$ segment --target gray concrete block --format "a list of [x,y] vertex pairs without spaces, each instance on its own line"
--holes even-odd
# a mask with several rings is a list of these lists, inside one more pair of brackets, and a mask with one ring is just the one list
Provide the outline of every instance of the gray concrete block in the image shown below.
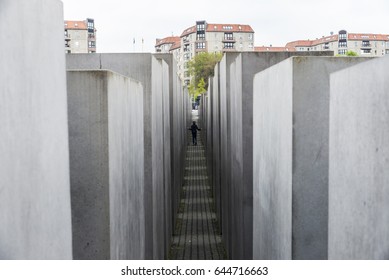
[[68,102],[69,124],[71,185],[72,203],[73,249],[75,259],[144,259],[145,233],[145,221],[143,205],[144,189],[144,171],[143,162],[144,158],[143,127],[143,88],[140,83],[115,73],[106,71],[68,71]]
[[329,259],[389,259],[389,143],[389,71],[389,57],[384,57],[360,64],[335,73],[331,75],[330,121],[329,184],[329,218],[328,255]]
[[[145,162],[145,195],[144,199],[145,215],[145,231],[147,242],[145,246],[145,259],[162,259],[167,257],[167,250],[170,239],[170,232],[176,217],[176,213],[179,203],[179,191],[183,181],[183,166],[186,142],[186,128],[189,117],[188,97],[183,91],[174,67],[166,67],[175,65],[171,55],[162,55],[154,56],[150,54],[101,54],[94,56],[76,54],[67,56],[67,69],[97,69],[109,69],[140,81],[144,87],[144,118]],[[177,136],[172,143],[172,135]],[[160,224],[162,220],[170,223],[166,223]],[[160,166],[164,167],[160,173]],[[175,166],[174,173],[171,169]],[[169,164],[169,156],[171,164]]]
[[294,57],[278,64],[256,75],[254,82],[254,145],[253,149],[254,187],[254,231],[253,255],[254,259],[328,259],[328,170],[329,108],[330,74],[367,60],[363,58],[320,57]]
[[221,177],[220,181],[221,187],[221,221],[222,237],[229,256],[231,256],[232,240],[231,236],[232,226],[233,228],[232,219],[233,213],[231,205],[233,204],[233,198],[231,194],[231,136],[231,114],[228,112],[231,105],[230,96],[230,66],[235,60],[238,54],[236,53],[226,53],[221,60],[219,68],[220,89],[220,135],[223,137],[220,142],[220,158],[221,168],[220,166]]
[[[252,259],[252,244],[253,240],[252,233],[252,174],[252,148],[253,144],[252,121],[253,108],[252,99],[252,81],[255,74],[283,60],[297,54],[288,52],[282,53],[257,53],[249,52],[247,53],[227,53],[224,59],[229,61],[220,63],[220,75],[212,80],[218,84],[218,105],[213,104],[209,109],[215,111],[210,113],[214,127],[220,130],[216,135],[222,135],[221,129],[227,130],[227,135],[212,142],[209,153],[219,157],[211,159],[213,169],[211,174],[220,174],[220,193],[215,196],[221,199],[220,209],[231,208],[233,215],[222,215],[221,224],[234,225],[232,228],[224,227],[223,237],[228,243],[228,254],[231,259]],[[332,52],[323,52],[311,53],[306,55],[332,55]],[[216,185],[217,191],[219,182],[214,179],[210,182]],[[235,116],[231,120],[228,116]],[[227,156],[222,155],[227,152]],[[212,150],[216,147],[216,151]],[[220,160],[220,164],[216,163]]]
[[0,155],[0,259],[72,259],[72,249],[68,140],[66,84],[63,29],[63,10],[61,1],[44,0],[24,1],[1,0],[0,5],[0,74]]
[[213,172],[212,177],[213,194],[215,207],[215,211],[219,222],[219,234],[221,234],[222,217],[221,196],[221,160],[220,141],[226,136],[223,134],[221,134],[220,125],[220,74],[219,64],[216,64],[214,71],[214,77],[212,77],[213,82],[212,83],[213,88],[210,96],[212,99],[212,107],[211,109],[212,117],[212,168]]

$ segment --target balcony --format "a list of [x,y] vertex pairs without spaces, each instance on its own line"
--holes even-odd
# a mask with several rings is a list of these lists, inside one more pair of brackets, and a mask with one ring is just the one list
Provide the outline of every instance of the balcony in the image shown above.
[[223,51],[224,52],[235,52],[236,51],[235,47],[231,48],[225,48],[224,46]]
[[233,37],[226,37],[221,41],[224,42],[234,42],[232,43],[236,42],[235,38]]
[[362,41],[362,44],[361,49],[371,49],[371,45],[370,41]]

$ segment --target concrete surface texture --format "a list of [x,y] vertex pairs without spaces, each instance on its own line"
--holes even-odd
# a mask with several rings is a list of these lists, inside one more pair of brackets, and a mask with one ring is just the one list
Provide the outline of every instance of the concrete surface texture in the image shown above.
[[143,202],[144,183],[143,156],[143,88],[140,83],[115,73],[106,71],[68,71],[68,99],[71,185],[72,201],[73,247],[74,259],[143,259],[145,242]]
[[[213,196],[214,200],[217,219],[221,225],[222,218],[221,197],[221,161],[220,144],[221,138],[225,137],[225,134],[221,134],[220,127],[220,89],[219,64],[216,64],[214,71],[214,75],[212,84],[213,88],[212,93],[210,96],[212,99],[212,107],[211,111],[212,115],[212,168],[213,172],[212,176]],[[219,228],[219,235],[221,232],[221,228]]]
[[165,247],[163,252],[168,252],[170,248],[170,244],[172,233],[173,221],[173,215],[172,211],[173,207],[172,196],[172,191],[174,188],[172,185],[172,179],[174,175],[173,169],[174,167],[172,159],[172,154],[173,132],[173,124],[171,120],[173,112],[173,98],[174,86],[173,82],[174,74],[173,70],[175,67],[173,66],[174,62],[172,56],[167,56],[159,58],[163,68],[162,75],[162,115],[163,123],[169,124],[163,126],[163,134],[162,136],[164,149],[163,150],[163,162],[164,192],[163,197],[164,203],[163,207],[164,211],[163,217],[163,223],[165,228],[164,241]]
[[389,132],[388,128],[389,122],[389,57],[384,57],[360,64],[335,73],[331,75],[330,124],[329,205],[329,259],[389,259]]
[[[230,138],[230,144],[231,158],[230,162],[231,178],[231,182],[230,197],[235,197],[231,202],[231,210],[233,214],[231,223],[238,226],[233,227],[231,232],[224,232],[224,234],[231,235],[232,242],[229,256],[234,259],[250,259],[254,256],[252,252],[253,240],[253,138],[253,79],[255,74],[281,61],[297,54],[293,52],[267,53],[260,53],[248,52],[239,54],[230,66],[229,87],[231,101],[226,113],[234,117],[231,120],[231,129],[228,136],[222,139]],[[307,52],[303,54],[319,56],[332,54],[332,52]],[[223,204],[228,206],[228,202]]]
[[[172,214],[170,209],[178,209],[179,197],[177,192],[183,181],[183,171],[185,139],[185,128],[189,119],[189,98],[184,94],[173,68],[168,66],[174,64],[170,55],[162,55],[154,56],[150,54],[97,54],[79,55],[67,55],[67,69],[108,69],[140,81],[144,88],[144,109],[144,135],[145,147],[144,151],[145,181],[144,203],[145,213],[145,229],[146,239],[150,241],[145,244],[145,259],[162,259],[167,257],[167,249],[169,245],[170,237],[167,233],[172,231],[173,222],[176,217]],[[174,162],[174,167],[178,167],[176,172],[171,171],[172,164],[168,164],[169,160]],[[171,140],[173,132],[176,137],[173,144],[175,149],[171,149]],[[170,116],[166,113],[167,108],[172,112],[173,120],[173,128]],[[170,155],[167,154],[170,146]],[[172,197],[168,199],[169,192]],[[160,222],[167,221],[165,225]],[[173,186],[169,181],[174,182]],[[160,170],[162,165],[164,169]]]
[[232,222],[232,217],[233,213],[230,206],[233,202],[233,198],[231,195],[231,141],[231,114],[228,113],[228,109],[231,105],[230,102],[230,66],[235,60],[238,54],[236,53],[226,53],[221,60],[219,68],[220,90],[220,134],[222,138],[220,140],[220,158],[221,164],[220,168],[221,200],[221,220],[222,222],[221,227],[223,235],[222,236],[227,251],[231,256],[231,243],[232,241],[230,231],[231,233],[233,225]]
[[[0,1],[0,40],[4,43],[0,44],[0,91],[1,95],[0,112],[0,259],[72,259],[72,252],[69,166],[65,58],[63,52],[63,10],[61,1],[43,0],[23,0],[19,1],[4,0]],[[21,32],[21,30],[39,30],[39,36],[34,32]]]
[[278,64],[256,75],[254,82],[254,145],[253,149],[254,161],[254,259],[328,259],[328,168],[329,114],[330,74],[367,60],[364,58],[316,57],[294,57]]

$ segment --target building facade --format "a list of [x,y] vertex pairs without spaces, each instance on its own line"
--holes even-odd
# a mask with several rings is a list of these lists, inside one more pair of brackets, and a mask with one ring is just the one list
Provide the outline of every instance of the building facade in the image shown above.
[[381,56],[389,54],[389,35],[381,34],[352,33],[349,33],[345,30],[341,30],[337,34],[333,34],[329,36],[314,40],[301,40],[287,43],[285,47],[288,48],[294,48],[298,51],[334,51],[334,55],[345,55],[349,51],[353,51],[360,56]]
[[96,31],[94,21],[93,19],[87,19],[84,21],[65,21],[64,25],[65,47],[65,53],[96,53]]
[[[187,86],[190,82],[191,78],[188,71],[188,62],[197,54],[201,52],[227,52],[236,51],[241,52],[254,51],[254,30],[249,25],[235,24],[218,24],[208,23],[205,21],[197,21],[195,25],[184,30],[180,37],[180,41],[171,46],[169,51],[176,59],[178,66],[178,73],[183,81]],[[155,47],[157,52],[165,51],[165,46],[169,44],[167,43],[171,37],[167,37],[162,45],[160,41],[158,41]]]

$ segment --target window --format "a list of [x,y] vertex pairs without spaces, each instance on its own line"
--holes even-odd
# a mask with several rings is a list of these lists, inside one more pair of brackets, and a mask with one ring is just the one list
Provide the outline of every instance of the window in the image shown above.
[[200,43],[196,43],[196,49],[205,49],[205,42],[198,42]]
[[338,47],[341,48],[347,47],[347,41],[339,41]]
[[224,42],[224,49],[234,49],[234,43],[230,42],[226,42],[225,44]]
[[253,40],[253,34],[251,32],[248,36],[248,40]]
[[227,40],[233,40],[233,33],[225,33],[224,35],[224,39]]
[[343,33],[345,34],[339,34],[339,39],[342,40],[346,40],[347,38],[347,34]]
[[362,41],[362,47],[370,47],[371,46],[370,41]]
[[205,31],[205,22],[198,22],[197,25],[197,31]]
[[338,49],[338,54],[341,55],[345,55],[346,53],[346,49],[340,49],[339,51]]
[[196,39],[199,40],[205,40],[205,33],[198,33]]

